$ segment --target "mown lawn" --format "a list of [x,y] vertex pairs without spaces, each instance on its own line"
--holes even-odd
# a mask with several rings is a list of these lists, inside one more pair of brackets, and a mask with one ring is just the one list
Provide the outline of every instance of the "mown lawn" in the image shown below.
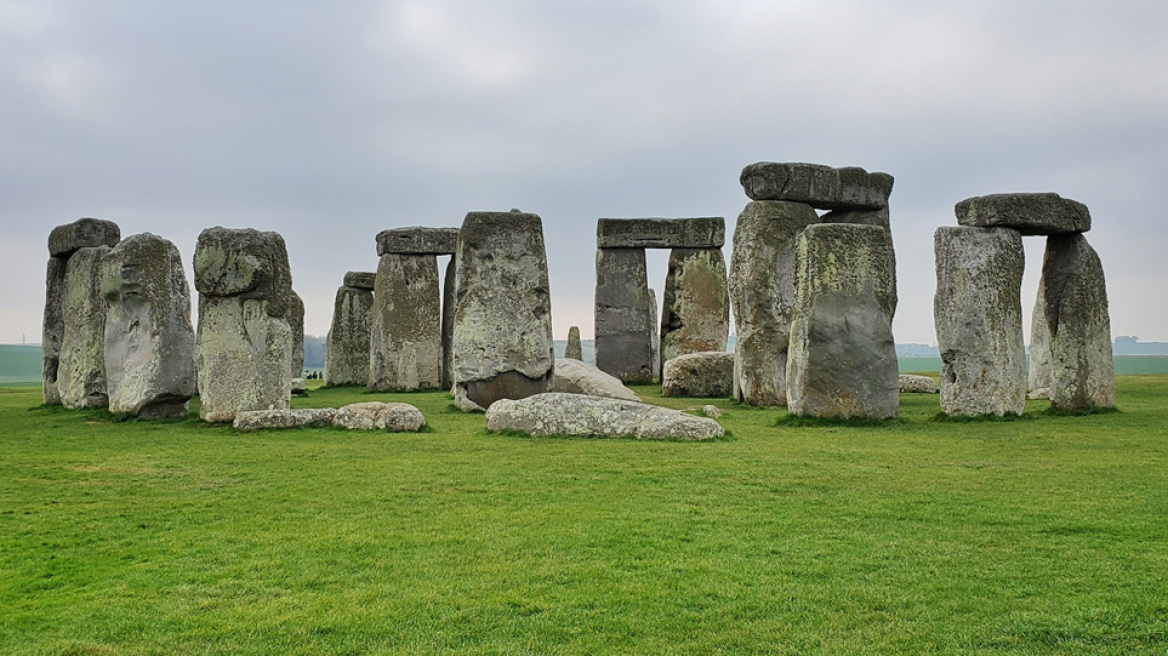
[[[0,389],[0,654],[350,654],[383,653],[557,654],[854,653],[1165,654],[1168,648],[1168,376],[1119,378],[1119,413],[1064,417],[1044,415],[1045,402],[1034,402],[1020,421],[937,423],[937,396],[903,396],[901,421],[880,427],[775,426],[784,412],[748,408],[719,399],[731,437],[710,443],[611,441],[488,435],[482,416],[457,413],[444,393],[366,395],[359,390],[315,390],[298,408],[394,398],[418,405],[430,421],[427,433],[396,435],[321,429],[246,434],[192,420],[152,423],[115,421],[109,415],[39,407],[39,389]],[[654,386],[637,390],[661,404],[686,408],[706,401],[660,399]]]

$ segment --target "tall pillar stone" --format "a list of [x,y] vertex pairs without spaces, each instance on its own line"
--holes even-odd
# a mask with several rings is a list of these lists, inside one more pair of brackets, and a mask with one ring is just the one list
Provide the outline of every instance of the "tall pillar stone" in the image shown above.
[[656,372],[662,371],[662,365],[660,347],[658,303],[656,293],[653,288],[649,288],[650,307],[650,316],[649,323],[652,328],[650,336],[649,335],[652,358],[652,370],[654,377],[659,377]]
[[597,368],[627,383],[651,383],[654,377],[652,343],[655,339],[656,326],[652,316],[653,306],[647,281],[645,252],[643,248],[599,248],[596,258],[595,323],[595,355]]
[[1031,337],[1028,372],[1028,381],[1029,397],[1048,399],[1051,385],[1052,367],[1050,345],[1050,334],[1049,327],[1046,322],[1045,307],[1045,295],[1041,283],[1038,290],[1031,321]]
[[304,374],[305,348],[304,327],[305,307],[302,299],[295,291],[291,291],[287,306],[286,320],[292,333],[292,348],[290,374],[290,378],[301,378]]
[[787,371],[788,410],[798,416],[849,418],[895,418],[898,414],[899,392],[898,364],[891,328],[897,302],[894,253],[888,231],[878,226],[851,224],[815,224],[805,229],[798,238],[798,277],[795,308],[791,330]]
[[454,321],[456,257],[452,255],[447,264],[444,275],[442,305],[442,372],[441,389],[450,390],[453,383],[453,357],[452,346]]
[[675,248],[671,250],[664,292],[660,340],[661,358],[663,362],[678,356],[690,353],[714,351],[725,351],[729,332],[729,315],[730,303],[725,261],[720,248]]
[[579,326],[571,326],[569,330],[565,353],[565,358],[579,360],[583,360],[582,346],[580,336]]
[[436,255],[424,255],[386,253],[380,257],[374,292],[374,306],[371,330],[369,378],[367,388],[372,391],[406,391],[438,388],[441,383],[441,302]]
[[62,308],[63,326],[57,375],[57,384],[60,401],[64,407],[74,409],[105,408],[108,402],[104,349],[105,308],[101,293],[101,262],[110,251],[110,246],[82,247],[69,257],[66,266]]
[[793,318],[796,291],[797,239],[804,228],[819,221],[815,210],[807,204],[781,201],[755,201],[748,204],[739,217],[734,235],[729,281],[736,328],[734,368],[734,396],[739,401],[758,406],[786,406],[786,370],[791,322]]
[[344,278],[344,284],[337,290],[332,321],[327,340],[323,382],[326,387],[347,386],[365,386],[369,379],[369,363],[375,272],[348,272]]
[[946,414],[966,416],[1020,414],[1024,411],[1026,386],[1025,358],[1020,291],[1024,267],[1024,252],[1020,232],[1006,228],[942,227],[937,229],[934,240],[937,284],[934,306],[934,317],[942,365],[940,380],[941,407]]

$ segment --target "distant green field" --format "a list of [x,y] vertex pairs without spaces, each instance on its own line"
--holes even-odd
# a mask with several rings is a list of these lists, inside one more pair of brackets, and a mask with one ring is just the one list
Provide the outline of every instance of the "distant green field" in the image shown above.
[[[1168,356],[1122,356],[1114,356],[1115,371],[1117,375],[1168,375]],[[901,372],[940,372],[942,362],[940,358],[899,358],[899,367]]]
[[10,386],[17,384],[39,383],[42,374],[41,351],[41,346],[19,345],[0,345],[0,386]]

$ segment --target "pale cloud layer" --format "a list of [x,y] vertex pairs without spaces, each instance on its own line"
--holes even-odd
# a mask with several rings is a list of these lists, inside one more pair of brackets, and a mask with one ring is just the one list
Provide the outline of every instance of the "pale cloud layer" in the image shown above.
[[[413,225],[458,226],[468,210],[521,208],[543,216],[550,266],[555,333],[561,338],[574,323],[591,335],[595,220],[603,216],[726,216],[729,230],[747,200],[736,180],[743,165],[760,160],[805,161],[886,171],[897,177],[891,204],[902,302],[894,325],[897,341],[932,342],[933,229],[954,223],[952,204],[968,196],[1005,191],[1054,191],[1089,204],[1096,226],[1087,236],[1100,253],[1108,276],[1114,333],[1168,341],[1168,278],[1159,251],[1168,233],[1161,204],[1163,171],[1168,171],[1168,5],[1162,2],[711,2],[618,2],[452,1],[195,3],[0,1],[0,276],[0,342],[39,341],[47,233],[56,225],[87,215],[115,220],[126,235],[148,230],[176,241],[189,265],[197,233],[213,225],[277,230],[287,238],[296,288],[306,300],[308,333],[327,332],[334,293],[345,271],[376,268],[374,235],[385,228]],[[1027,313],[1041,260],[1041,239],[1028,239]],[[664,253],[650,257],[651,285],[661,289]]]

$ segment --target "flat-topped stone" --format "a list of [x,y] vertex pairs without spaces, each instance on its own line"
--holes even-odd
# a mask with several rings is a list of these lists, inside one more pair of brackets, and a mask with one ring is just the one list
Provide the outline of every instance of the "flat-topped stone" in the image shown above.
[[690,415],[680,411],[637,402],[591,396],[559,393],[542,393],[519,400],[502,399],[496,402],[487,410],[486,416],[488,431],[514,431],[536,436],[561,436],[652,439],[704,440],[724,436],[724,429],[712,419]]
[[901,374],[899,377],[900,393],[915,393],[934,394],[939,393],[937,382],[934,378],[921,375]]
[[231,229],[216,226],[203,231],[199,234],[194,257],[194,283],[198,292],[207,296],[222,297],[238,296],[250,299],[265,299],[268,316],[284,318],[291,295],[291,272],[283,237],[276,232],[251,229]]
[[878,172],[869,173],[860,167],[835,168],[819,164],[796,163],[758,162],[745,167],[740,176],[740,181],[747,195],[753,200],[779,200],[805,203],[818,209],[837,210],[877,210],[887,207],[894,180],[890,174]]
[[67,257],[80,248],[102,246],[115,246],[120,240],[120,229],[118,225],[110,221],[92,218],[82,218],[72,223],[59,226],[52,230],[48,239],[48,246],[51,257]]
[[353,430],[384,430],[388,432],[415,432],[420,430],[426,425],[426,421],[419,409],[412,405],[404,403],[363,402],[346,405],[336,410],[333,422],[335,426]]
[[379,233],[376,238],[378,255],[395,254],[434,255],[449,255],[455,253],[460,229],[455,228],[407,227],[386,230]]
[[345,274],[343,281],[343,286],[361,290],[373,290],[375,285],[376,272],[362,272],[350,271]]
[[959,225],[973,227],[1002,227],[1014,229],[1024,235],[1044,235],[1085,232],[1090,230],[1091,220],[1088,208],[1083,204],[1073,200],[1063,198],[1055,193],[1003,193],[969,198],[956,204],[955,211]]
[[597,248],[719,248],[725,244],[725,222],[723,217],[702,217],[698,218],[634,218],[626,219],[604,218],[597,220]]
[[233,421],[233,428],[239,431],[252,431],[264,429],[321,428],[333,426],[337,410],[332,408],[310,409],[255,410],[238,412]]

